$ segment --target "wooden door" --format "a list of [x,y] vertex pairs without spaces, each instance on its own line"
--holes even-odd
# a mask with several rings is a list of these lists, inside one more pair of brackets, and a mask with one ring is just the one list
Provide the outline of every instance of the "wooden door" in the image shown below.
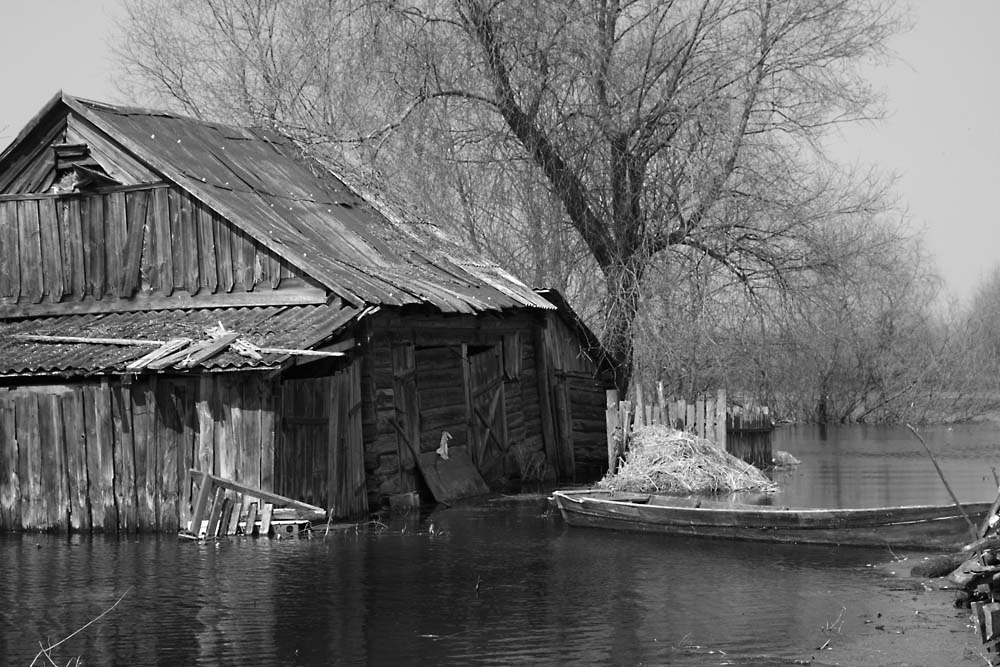
[[356,517],[367,513],[367,494],[364,461],[361,406],[360,368],[358,361],[354,361],[346,370],[333,376],[333,401],[329,426],[329,445],[327,506],[334,517]]
[[470,347],[468,352],[469,372],[469,413],[472,441],[472,460],[483,475],[488,478],[490,469],[507,453],[509,443],[507,430],[502,358],[500,345],[495,345],[484,349]]
[[[421,421],[419,400],[416,382],[415,349],[412,343],[397,343],[392,346],[393,391],[395,408],[394,425],[397,435],[397,451],[401,474],[409,475],[412,483],[416,483],[417,456],[420,450]],[[413,488],[411,484],[404,483],[403,488]]]

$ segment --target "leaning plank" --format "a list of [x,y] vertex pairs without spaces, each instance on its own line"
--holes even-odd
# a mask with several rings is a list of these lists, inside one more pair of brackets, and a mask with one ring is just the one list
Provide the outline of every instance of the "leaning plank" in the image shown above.
[[[281,495],[212,475],[206,473],[207,477],[217,487],[245,494],[274,505],[283,506],[298,509],[306,512],[325,515],[325,509],[287,497]],[[192,474],[202,474],[202,471],[192,469]]]
[[259,536],[264,537],[269,535],[273,510],[274,508],[272,503],[265,503],[263,509],[259,530]]
[[224,509],[225,491],[222,487],[215,487],[214,498],[208,521],[205,538],[214,538],[217,534],[221,515]]
[[212,485],[207,473],[196,473],[194,469],[191,469],[192,477],[196,479],[199,486],[199,490],[192,513],[192,518],[189,526],[189,530],[196,534],[200,532],[201,524],[206,512],[209,498],[212,491]]
[[227,495],[223,501],[223,508],[219,518],[218,531],[218,536],[222,537],[228,535],[228,527],[230,523],[232,514],[234,510],[234,499]]
[[225,534],[228,535],[234,535],[236,534],[243,504],[243,496],[238,491],[234,497],[232,505],[233,509],[228,522],[227,523]]
[[252,536],[254,533],[258,514],[257,510],[258,504],[257,502],[249,502],[248,509],[246,515],[244,533],[247,536]]

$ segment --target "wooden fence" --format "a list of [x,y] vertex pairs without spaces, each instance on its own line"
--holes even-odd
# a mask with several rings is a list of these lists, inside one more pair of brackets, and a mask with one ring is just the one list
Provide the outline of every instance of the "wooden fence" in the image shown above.
[[636,427],[650,425],[666,425],[679,430],[687,431],[716,443],[720,448],[761,468],[771,465],[771,436],[774,426],[767,407],[728,406],[725,389],[720,389],[714,394],[701,394],[692,401],[665,396],[662,382],[657,385],[655,396],[646,396],[640,386],[635,386],[635,401],[620,401],[616,390],[608,390],[606,415],[609,470],[614,471],[620,458],[628,448],[630,435]]

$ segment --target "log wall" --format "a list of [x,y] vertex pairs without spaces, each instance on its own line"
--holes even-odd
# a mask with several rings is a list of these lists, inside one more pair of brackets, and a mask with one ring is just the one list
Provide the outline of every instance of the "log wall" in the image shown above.
[[[594,449],[597,465],[606,461],[603,391],[607,388],[568,327],[531,314],[494,317],[411,315],[393,313],[374,318],[365,337],[368,341],[362,372],[362,406],[369,499],[372,505],[393,494],[424,490],[409,442],[419,443],[419,453],[436,450],[444,430],[451,435],[450,446],[467,445],[473,460],[483,477],[495,487],[509,481],[541,479],[571,479],[577,474],[573,448]],[[589,459],[581,458],[584,471]]]
[[269,490],[273,482],[274,407],[270,382],[254,373],[182,378],[154,377],[127,385],[113,380],[91,381],[69,385],[42,385],[0,388],[0,530],[125,531],[175,531],[190,518],[193,492],[189,469],[195,467]]
[[261,300],[262,295],[279,289],[296,290],[319,298],[323,291],[305,284],[303,277],[282,260],[189,195],[174,186],[143,186],[80,194],[0,198],[0,317],[99,310],[146,308],[170,305],[174,301],[199,295],[199,303],[210,305],[213,299],[236,306]]

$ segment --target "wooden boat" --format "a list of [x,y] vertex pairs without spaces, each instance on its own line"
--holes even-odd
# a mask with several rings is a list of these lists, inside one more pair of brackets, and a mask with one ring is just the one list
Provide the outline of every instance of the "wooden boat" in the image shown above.
[[[646,494],[617,494],[604,490],[555,491],[552,498],[568,525],[703,537],[788,543],[902,547],[918,549],[948,549],[972,542],[969,524],[954,505],[933,506],[929,505],[851,509],[797,509],[775,506],[739,504],[701,499],[671,497]],[[964,505],[965,513],[978,525],[990,510],[991,502]]]

